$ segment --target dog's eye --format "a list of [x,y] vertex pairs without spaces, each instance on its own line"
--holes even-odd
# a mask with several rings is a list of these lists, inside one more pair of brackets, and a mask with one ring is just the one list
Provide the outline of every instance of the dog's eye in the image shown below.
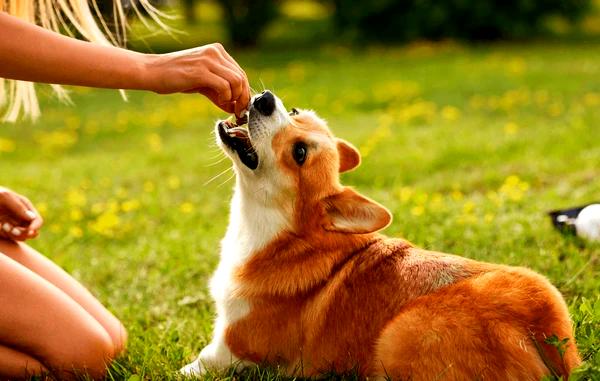
[[299,112],[296,108],[292,108],[289,114],[290,115],[292,116],[300,114],[299,113]]
[[294,159],[298,165],[302,165],[305,162],[307,154],[308,148],[306,144],[307,143],[301,142],[296,142],[293,147],[292,154]]

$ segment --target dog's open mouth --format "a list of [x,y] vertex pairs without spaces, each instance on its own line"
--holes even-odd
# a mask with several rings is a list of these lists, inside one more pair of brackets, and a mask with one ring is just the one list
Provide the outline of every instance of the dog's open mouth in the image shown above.
[[247,126],[248,118],[246,117],[241,119],[236,120],[232,118],[222,121],[218,125],[218,130],[219,136],[224,145],[236,152],[244,165],[253,170],[257,168],[258,164],[258,156],[251,142]]

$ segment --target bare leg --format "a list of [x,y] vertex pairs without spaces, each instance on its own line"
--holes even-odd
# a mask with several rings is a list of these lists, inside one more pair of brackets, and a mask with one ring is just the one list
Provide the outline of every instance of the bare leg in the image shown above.
[[[0,378],[16,379],[29,376],[33,372],[40,372],[46,369],[56,372],[59,379],[70,379],[77,372],[88,372],[93,378],[101,378],[105,372],[106,366],[115,355],[115,347],[111,337],[105,328],[77,302],[56,286],[24,266],[0,252],[0,320],[0,365]],[[2,250],[7,246],[3,241]]]
[[7,347],[0,346],[0,381],[5,377],[11,379],[14,377],[28,374],[33,375],[37,375],[48,371],[38,360],[37,360],[23,353]]
[[99,322],[109,334],[112,340],[117,354],[123,350],[127,339],[126,331],[117,318],[113,315],[83,286],[62,269],[46,257],[24,243],[18,243],[0,239],[0,253],[3,253],[15,261],[26,267],[57,287],[76,302]]

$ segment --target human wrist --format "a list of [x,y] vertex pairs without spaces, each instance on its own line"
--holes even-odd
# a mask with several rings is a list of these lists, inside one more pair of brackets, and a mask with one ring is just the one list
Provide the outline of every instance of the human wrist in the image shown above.
[[157,62],[159,58],[159,55],[155,54],[135,53],[132,78],[134,78],[133,89],[140,90],[144,90],[158,92],[160,77],[157,73]]

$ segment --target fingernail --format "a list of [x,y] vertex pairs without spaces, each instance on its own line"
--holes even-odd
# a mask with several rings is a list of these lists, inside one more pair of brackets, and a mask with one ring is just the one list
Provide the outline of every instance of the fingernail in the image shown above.
[[30,236],[31,236],[35,235],[35,231],[31,229],[29,229],[27,234]]
[[30,210],[28,210],[27,209],[26,214],[30,219],[33,219],[37,217],[36,213]]
[[8,223],[4,223],[2,227],[4,231],[8,233],[9,232],[11,231],[12,227],[12,225]]
[[22,230],[18,228],[14,227],[16,228],[13,228],[11,232],[12,234],[13,235],[18,236],[22,234]]

